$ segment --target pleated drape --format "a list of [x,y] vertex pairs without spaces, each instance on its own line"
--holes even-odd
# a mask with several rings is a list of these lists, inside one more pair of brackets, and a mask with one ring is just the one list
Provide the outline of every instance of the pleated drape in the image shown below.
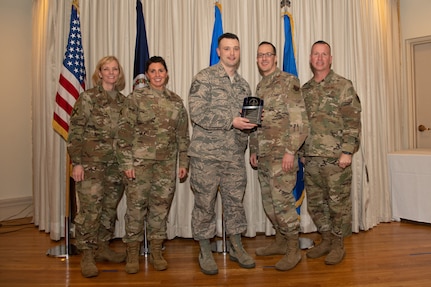
[[[316,40],[325,40],[331,44],[333,55],[333,69],[338,73],[352,80],[361,100],[363,109],[362,120],[363,128],[361,150],[353,158],[354,177],[352,189],[353,207],[353,231],[368,230],[379,223],[391,220],[390,196],[388,182],[386,154],[400,145],[402,135],[395,132],[394,127],[400,120],[397,114],[401,114],[401,90],[399,17],[397,0],[302,0],[292,2],[291,12],[294,22],[298,74],[302,84],[309,80],[312,74],[309,68],[309,54],[311,46]],[[67,39],[71,0],[66,1],[48,0],[33,0],[33,132],[35,225],[49,233],[52,239],[57,240],[64,236],[65,145],[61,137],[54,133],[51,125],[55,94]],[[167,63],[170,77],[168,87],[182,97],[187,108],[189,87],[193,76],[200,70],[208,66],[214,15],[214,0],[142,0],[150,56],[157,55],[164,57]],[[90,77],[98,60],[105,55],[116,55],[124,68],[127,84],[123,93],[131,92],[136,31],[136,0],[80,0],[80,16],[87,77],[87,87],[91,87]],[[278,48],[281,68],[284,39],[282,11],[279,0],[221,0],[224,31],[238,34],[241,45],[241,63],[239,71],[254,90],[260,78],[256,64],[256,51],[259,41],[270,41]],[[168,237],[192,237],[190,224],[193,196],[188,181],[178,184],[168,223]],[[247,165],[248,183],[244,199],[248,223],[247,236],[254,236],[258,231],[273,235],[273,230],[263,211],[257,174]],[[304,205],[301,212],[301,224],[303,232],[314,232],[315,228]],[[120,205],[116,235],[121,237],[124,232],[124,200]],[[221,235],[221,218],[219,213],[218,232]]]

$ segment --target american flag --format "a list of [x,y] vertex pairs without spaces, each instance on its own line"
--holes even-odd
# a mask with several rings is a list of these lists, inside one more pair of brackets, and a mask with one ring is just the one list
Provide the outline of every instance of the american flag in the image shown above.
[[84,61],[80,23],[78,12],[78,0],[73,1],[70,22],[70,28],[67,45],[59,80],[59,85],[56,96],[53,120],[52,124],[55,131],[61,135],[67,141],[69,126],[69,120],[73,107],[81,92],[85,91],[85,85],[86,75]]

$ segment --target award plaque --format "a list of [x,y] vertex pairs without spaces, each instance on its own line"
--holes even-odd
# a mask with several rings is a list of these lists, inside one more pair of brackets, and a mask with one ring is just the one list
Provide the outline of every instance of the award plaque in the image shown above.
[[250,123],[256,124],[260,126],[261,124],[261,120],[263,108],[263,103],[264,103],[263,99],[261,99],[257,97],[248,97],[244,98],[241,116],[245,118],[249,119]]

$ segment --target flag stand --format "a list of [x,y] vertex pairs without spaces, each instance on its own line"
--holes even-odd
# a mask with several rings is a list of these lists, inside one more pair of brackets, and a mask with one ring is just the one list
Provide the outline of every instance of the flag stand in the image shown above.
[[144,239],[141,245],[141,250],[140,254],[145,256],[146,258],[150,253],[148,240],[147,233],[147,222],[145,219],[144,224]]
[[56,257],[64,257],[68,260],[69,255],[77,255],[78,251],[76,247],[70,243],[70,210],[71,212],[70,203],[70,183],[71,185],[70,176],[70,158],[67,153],[66,166],[66,185],[65,200],[66,204],[65,209],[65,244],[54,247],[49,249],[46,253],[47,256]]
[[226,234],[225,223],[223,215],[222,216],[222,240],[215,240],[215,241],[211,243],[211,246],[212,252],[222,253],[225,254],[229,253],[230,246],[230,242],[227,241],[226,236],[227,238]]
[[300,249],[304,250],[309,249],[311,249],[314,245],[314,241],[311,239],[304,237],[299,237],[299,245]]

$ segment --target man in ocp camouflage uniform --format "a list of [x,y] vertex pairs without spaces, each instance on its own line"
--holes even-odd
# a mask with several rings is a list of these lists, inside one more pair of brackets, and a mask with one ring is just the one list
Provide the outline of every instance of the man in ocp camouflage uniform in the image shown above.
[[216,222],[215,205],[218,188],[222,198],[224,219],[226,224],[226,231],[232,246],[229,252],[231,260],[238,262],[242,268],[255,268],[254,259],[243,249],[241,241],[241,233],[247,229],[247,223],[243,203],[243,198],[247,181],[244,154],[247,147],[248,137],[247,131],[255,127],[248,119],[239,117],[244,98],[251,95],[249,84],[236,72],[240,61],[240,44],[237,36],[227,32],[219,37],[217,51],[221,62],[201,71],[195,76],[191,85],[189,97],[189,108],[190,116],[193,126],[193,134],[188,153],[190,157],[191,174],[190,181],[195,201],[192,213],[192,231],[194,239],[198,241],[200,246],[199,262],[202,272],[209,275],[218,273],[218,268],[213,257],[209,240],[216,235]]
[[257,64],[262,77],[256,89],[256,95],[264,100],[264,116],[261,127],[250,135],[250,162],[253,167],[258,167],[258,174],[261,188],[262,200],[265,212],[276,231],[275,241],[268,246],[256,248],[256,255],[264,256],[271,255],[285,255],[274,267],[278,270],[285,271],[293,268],[301,261],[301,253],[299,247],[299,220],[295,205],[296,201],[293,192],[296,182],[298,167],[297,151],[303,143],[308,134],[308,121],[304,101],[301,94],[299,79],[295,76],[280,70],[277,66],[276,48],[270,42],[263,42],[258,45],[257,58]]
[[305,181],[308,209],[309,213],[322,236],[322,242],[307,252],[307,257],[316,258],[326,255],[325,263],[329,265],[337,264],[342,261],[345,255],[343,240],[345,234],[342,230],[347,226],[351,226],[352,214],[351,192],[352,174],[352,156],[359,148],[361,125],[361,104],[351,81],[346,79],[335,73],[331,68],[332,61],[331,48],[329,44],[323,41],[318,41],[311,47],[310,62],[314,77],[303,86],[302,90],[310,123],[310,134],[303,147],[305,170]]

